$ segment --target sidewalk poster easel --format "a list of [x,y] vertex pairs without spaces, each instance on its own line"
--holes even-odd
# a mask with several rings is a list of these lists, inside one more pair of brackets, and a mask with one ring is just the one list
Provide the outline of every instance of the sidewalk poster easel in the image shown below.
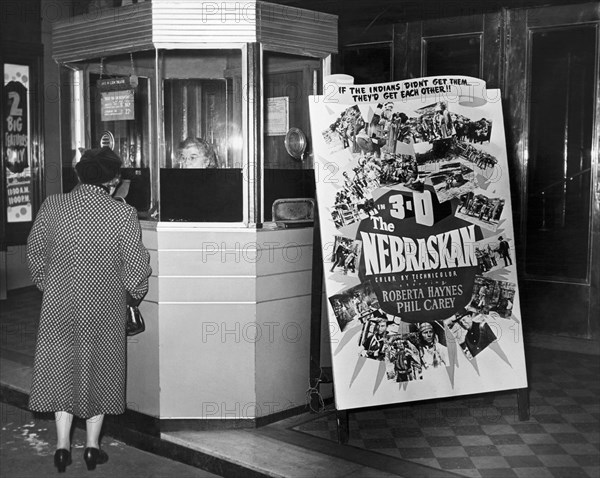
[[326,80],[323,95],[309,97],[321,242],[330,331],[335,404],[338,412],[355,408],[514,389],[519,389],[520,418],[527,419],[526,373],[517,277],[509,177],[500,90],[487,88],[481,79],[459,76],[428,77],[380,84],[356,85],[348,75],[333,75]]

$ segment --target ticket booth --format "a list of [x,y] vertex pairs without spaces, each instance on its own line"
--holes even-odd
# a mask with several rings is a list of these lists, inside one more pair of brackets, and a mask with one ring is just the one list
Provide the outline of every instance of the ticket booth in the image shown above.
[[[235,2],[152,0],[76,17],[53,25],[53,56],[61,72],[61,141],[64,191],[76,186],[73,167],[84,149],[108,145],[124,159],[123,177],[129,188],[125,199],[139,211],[145,245],[151,252],[153,270],[149,293],[140,307],[147,323],[146,332],[129,340],[128,409],[159,421],[162,430],[189,422],[225,419],[251,425],[274,420],[305,406],[308,383],[311,302],[312,228],[309,198],[314,198],[315,175],[326,177],[327,171],[314,171],[310,145],[308,95],[322,93],[323,78],[330,70],[330,55],[337,52],[337,16],[255,1]],[[274,202],[287,198],[292,206],[272,215]]]

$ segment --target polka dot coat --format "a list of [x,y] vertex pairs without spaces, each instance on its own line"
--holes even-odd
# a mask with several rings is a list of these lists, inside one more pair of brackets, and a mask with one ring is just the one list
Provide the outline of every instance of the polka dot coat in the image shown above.
[[119,414],[125,411],[126,363],[126,292],[140,300],[147,292],[150,272],[149,255],[141,240],[141,231],[135,208],[113,199],[103,187],[82,184],[69,193],[50,196],[43,203],[33,225],[27,244],[27,259],[33,283],[43,292],[42,304],[29,406],[32,411],[65,411],[86,419],[101,414]]

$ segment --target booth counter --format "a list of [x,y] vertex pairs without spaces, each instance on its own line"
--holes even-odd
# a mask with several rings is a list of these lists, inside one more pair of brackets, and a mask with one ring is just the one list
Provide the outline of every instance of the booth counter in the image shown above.
[[143,221],[143,241],[151,253],[153,274],[151,278],[150,291],[140,307],[148,325],[144,334],[129,339],[128,408],[162,419],[201,419],[224,418],[250,421],[271,415],[281,416],[305,405],[308,385],[311,313],[312,246],[313,228],[273,230],[249,228],[207,228],[197,224],[166,223]]

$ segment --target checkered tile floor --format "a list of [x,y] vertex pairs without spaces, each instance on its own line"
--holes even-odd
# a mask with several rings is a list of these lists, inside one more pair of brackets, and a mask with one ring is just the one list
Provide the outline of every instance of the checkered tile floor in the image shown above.
[[[382,453],[471,477],[511,477],[554,478],[600,477],[600,362],[597,357],[530,348],[525,351],[530,367],[528,373],[530,387],[531,417],[529,421],[518,421],[516,392],[503,392],[467,397],[350,411],[350,435],[348,445]],[[316,419],[298,426],[295,430],[335,441],[337,437],[335,414],[326,411]]]

